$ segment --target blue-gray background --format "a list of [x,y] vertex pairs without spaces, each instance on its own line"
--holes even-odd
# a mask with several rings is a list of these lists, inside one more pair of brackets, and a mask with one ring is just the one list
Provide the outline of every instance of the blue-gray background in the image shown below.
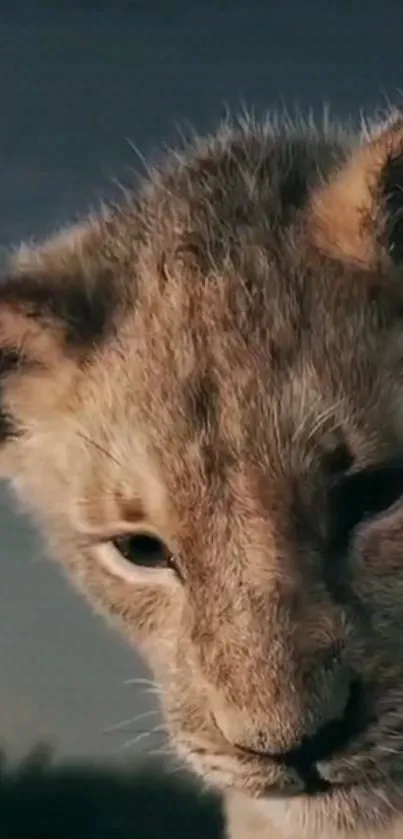
[[[0,5],[0,249],[23,238],[44,235],[109,195],[113,177],[126,178],[130,167],[142,167],[126,141],[128,137],[145,156],[177,137],[176,125],[191,124],[200,130],[211,129],[226,107],[255,106],[257,111],[284,104],[319,111],[327,101],[336,115],[347,116],[384,107],[388,100],[399,103],[399,88],[403,83],[402,63],[403,3],[392,0],[371,6],[360,2],[299,0],[234,2],[178,0],[134,2],[20,2]],[[39,540],[27,523],[12,512],[12,506],[2,494],[0,513],[1,554],[0,571],[0,744],[17,757],[40,739],[55,744],[60,757],[85,756],[115,760],[133,752],[121,749],[123,743],[156,723],[153,717],[141,719],[122,733],[104,734],[106,728],[151,706],[151,698],[141,685],[124,686],[125,679],[147,676],[131,651],[127,650],[69,589],[57,568],[42,557]],[[134,752],[160,741],[160,734],[139,741]]]

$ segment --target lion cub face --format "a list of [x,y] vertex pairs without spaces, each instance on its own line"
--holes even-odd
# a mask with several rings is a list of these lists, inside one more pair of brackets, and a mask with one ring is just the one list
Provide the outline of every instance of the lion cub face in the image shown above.
[[403,124],[398,120],[364,142],[306,129],[234,126],[168,162],[126,205],[33,251],[22,250],[0,286],[1,469],[43,526],[51,545],[82,589],[143,651],[162,685],[164,709],[177,750],[215,785],[235,787],[262,802],[279,828],[299,836],[382,835],[386,824],[403,810],[403,434],[401,389],[403,286]]

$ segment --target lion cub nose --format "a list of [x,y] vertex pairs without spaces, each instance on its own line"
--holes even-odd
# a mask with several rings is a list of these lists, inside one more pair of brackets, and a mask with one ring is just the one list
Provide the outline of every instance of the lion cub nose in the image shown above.
[[346,703],[342,714],[328,721],[313,734],[303,737],[297,745],[286,751],[271,755],[275,761],[295,770],[303,778],[308,778],[312,767],[322,761],[328,761],[336,754],[346,748],[350,742],[365,726],[365,718],[362,707],[362,688],[360,682],[356,681],[351,683]]
[[261,715],[258,724],[254,724],[252,718],[246,719],[243,712],[237,714],[225,713],[219,714],[216,718],[218,724],[227,740],[243,752],[270,759],[297,772],[299,776],[307,781],[312,768],[320,762],[330,760],[336,753],[345,749],[353,738],[363,730],[366,724],[364,711],[363,692],[360,682],[347,680],[344,690],[339,692],[337,701],[325,702],[323,697],[324,707],[315,709],[319,721],[316,728],[311,723],[307,732],[307,719],[308,709],[304,709],[304,702],[292,709],[281,703],[268,709],[267,718],[264,724]]

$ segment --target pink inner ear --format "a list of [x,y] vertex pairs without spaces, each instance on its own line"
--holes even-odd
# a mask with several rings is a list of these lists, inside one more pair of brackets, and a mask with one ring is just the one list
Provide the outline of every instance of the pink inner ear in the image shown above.
[[[400,221],[400,211],[403,182],[403,124],[401,119],[358,149],[336,173],[326,185],[315,192],[311,200],[309,225],[313,241],[323,252],[334,258],[371,268],[375,266],[381,244],[385,247],[385,234],[388,238],[396,228],[397,217]],[[395,256],[398,252],[398,246],[394,243]],[[379,235],[383,225],[384,237]],[[385,224],[385,210],[388,217]],[[387,248],[392,253],[388,243]]]

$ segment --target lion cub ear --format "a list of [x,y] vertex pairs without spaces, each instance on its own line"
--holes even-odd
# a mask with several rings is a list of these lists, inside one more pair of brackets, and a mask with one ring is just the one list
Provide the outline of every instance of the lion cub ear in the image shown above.
[[329,256],[344,261],[357,263],[364,267],[372,268],[387,254],[393,263],[400,263],[403,259],[403,115],[399,114],[383,128],[357,148],[325,185],[316,190],[312,197],[310,205],[310,233],[316,245]]
[[4,451],[8,442],[14,445],[61,409],[63,401],[96,349],[112,329],[118,298],[116,285],[107,261],[102,261],[99,234],[95,229],[80,229],[57,237],[38,249],[22,248],[0,280],[0,456]]

